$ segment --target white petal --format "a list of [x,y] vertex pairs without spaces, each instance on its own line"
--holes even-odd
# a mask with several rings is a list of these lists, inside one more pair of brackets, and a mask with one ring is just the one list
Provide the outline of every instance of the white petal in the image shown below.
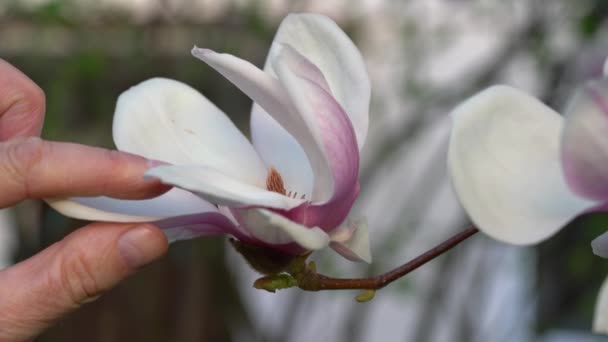
[[127,90],[119,97],[114,118],[113,129],[114,140],[119,150],[138,154],[148,158],[160,160],[173,164],[201,164],[215,169],[248,183],[264,182],[267,169],[249,142],[224,113],[193,88],[174,80],[155,78],[143,82]]
[[115,199],[107,197],[78,197],[66,199],[47,199],[46,202],[57,211],[67,216],[79,219],[94,221],[133,222],[139,222],[152,221],[162,219],[169,217],[185,215],[204,212],[212,212],[217,210],[212,204],[186,191],[179,189],[171,189],[170,191],[160,196],[151,199],[139,200],[127,200]]
[[271,244],[284,244],[294,242],[307,249],[312,250],[316,250],[326,247],[329,243],[329,237],[323,230],[318,227],[314,227],[310,228],[296,223],[280,215],[265,209],[248,209],[239,211],[240,221],[251,234],[264,242]]
[[339,228],[331,234],[331,241],[330,246],[341,255],[352,261],[362,261],[368,263],[372,263],[372,259],[369,236],[367,220],[363,218],[358,220],[347,220],[346,224]]
[[161,182],[175,186],[192,192],[215,204],[233,207],[256,206],[260,206],[281,209],[291,209],[301,204],[304,200],[291,198],[278,193],[269,191],[264,187],[260,187],[245,183],[238,180],[213,169],[196,165],[187,165],[171,166],[167,165],[153,168],[146,172],[146,177],[152,177],[160,179]]
[[284,44],[282,51],[276,58],[274,67],[281,83],[285,88],[294,107],[306,128],[307,135],[298,138],[307,153],[314,175],[314,180],[312,200],[319,203],[326,202],[333,198],[338,198],[350,191],[356,186],[358,175],[359,152],[355,135],[352,125],[344,111],[340,105],[327,90],[327,85],[319,69],[308,61],[296,51]]
[[608,138],[606,134],[608,130],[608,79],[587,83],[571,100],[566,112],[562,144],[562,159],[567,181],[573,191],[586,198],[597,200],[608,200]]
[[333,192],[332,176],[322,147],[320,134],[310,129],[315,127],[306,122],[299,111],[292,107],[291,99],[279,81],[248,62],[228,54],[221,54],[205,49],[193,48],[193,54],[207,63],[223,75],[257,103],[294,137],[302,147],[311,162],[315,181],[313,193],[309,198],[321,202],[329,200]]
[[360,149],[364,144],[368,128],[370,95],[371,91],[370,82],[363,59],[357,48],[345,33],[330,18],[317,14],[290,14],[282,22],[275,37],[264,69],[274,75],[272,61],[280,52],[282,44],[288,44],[319,68],[327,81],[332,94],[344,109],[351,121],[357,137],[357,142]]
[[481,230],[495,239],[514,244],[530,244],[539,242],[553,235],[564,225],[578,214],[595,204],[573,194],[567,186],[561,169],[559,144],[563,120],[559,115],[536,99],[516,89],[504,86],[495,86],[484,91],[461,104],[453,113],[453,126],[449,149],[448,164],[453,184],[463,206],[476,226]]
[[[275,38],[263,70],[276,77],[273,62],[285,45],[289,45],[317,66],[325,77],[334,96],[348,114],[355,130],[359,149],[364,145],[368,127],[370,92],[370,84],[362,57],[353,43],[335,23],[328,18],[318,14],[289,14],[281,24]],[[254,103],[251,119],[251,133],[253,144],[266,163],[275,167],[282,175],[286,183],[299,192],[311,193],[313,173],[305,153],[293,136],[282,127],[263,109]]]
[[267,165],[275,167],[282,177],[286,186],[287,190],[307,195],[307,199],[311,197],[313,186],[313,172],[306,154],[298,142],[268,114],[258,105],[254,104],[252,111],[251,122],[251,136],[253,145],[258,153]]
[[271,114],[278,113],[291,113],[290,105],[284,91],[279,83],[276,79],[265,73],[254,65],[244,60],[229,54],[221,53],[217,53],[212,50],[194,47],[192,50],[192,54],[206,63],[225,77],[258,104]]
[[593,325],[593,332],[599,334],[608,335],[608,277],[601,287],[596,304]]

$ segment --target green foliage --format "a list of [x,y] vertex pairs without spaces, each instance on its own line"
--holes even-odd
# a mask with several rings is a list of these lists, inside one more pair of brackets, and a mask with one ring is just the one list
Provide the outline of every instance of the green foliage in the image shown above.
[[579,31],[583,37],[588,38],[595,36],[598,31],[602,26],[608,16],[608,1],[602,0],[595,0],[591,5],[588,10],[582,18],[579,24]]

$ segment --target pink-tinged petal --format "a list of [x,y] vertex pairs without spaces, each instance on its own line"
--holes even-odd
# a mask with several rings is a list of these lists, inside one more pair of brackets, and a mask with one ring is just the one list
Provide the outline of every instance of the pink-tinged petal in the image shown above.
[[588,82],[571,100],[567,109],[565,117],[565,123],[562,140],[562,156],[563,166],[567,181],[573,191],[581,196],[595,200],[608,200],[608,80]]
[[[286,44],[297,51],[319,68],[327,81],[331,92],[350,118],[355,131],[359,148],[363,145],[367,134],[370,96],[370,83],[362,57],[354,44],[331,19],[318,14],[289,14],[280,25],[264,67],[264,71],[276,78],[273,62]],[[280,172],[284,179],[296,192],[308,194],[312,193],[313,173],[306,154],[294,137],[260,106],[254,103],[251,118],[251,133],[253,144],[266,163],[273,166]]]
[[197,214],[174,217],[159,221],[153,222],[163,230],[170,242],[195,238],[203,236],[226,235],[231,235],[242,241],[247,242],[252,241],[251,237],[240,230],[237,227],[229,218],[218,212],[206,212]]
[[196,90],[180,82],[168,79],[154,78],[143,82],[124,92],[118,99],[114,118],[113,129],[114,140],[118,149],[177,165],[198,164],[208,166],[248,183],[263,182],[266,176],[266,167],[247,139],[236,127],[226,115]]
[[371,263],[372,261],[367,220],[364,218],[356,220],[347,220],[346,224],[334,231],[330,236],[331,242],[330,247],[347,259],[353,261]]
[[608,232],[606,232],[593,240],[591,244],[593,252],[596,255],[604,258],[608,258]]
[[331,93],[347,114],[354,128],[359,148],[363,146],[367,134],[371,88],[369,79],[363,59],[357,48],[346,34],[341,30],[337,24],[327,17],[318,14],[305,13],[301,14],[289,14],[280,25],[270,50],[265,70],[274,75],[272,60],[281,53],[283,43],[289,45],[319,69],[329,85]]
[[604,282],[599,292],[598,297],[596,304],[593,325],[593,332],[599,334],[608,335],[608,277]]
[[300,111],[293,108],[291,98],[278,80],[246,61],[228,54],[220,54],[207,49],[194,48],[192,53],[218,71],[264,109],[268,113],[295,138],[302,147],[311,163],[315,181],[313,193],[307,198],[314,201],[323,202],[328,201],[333,192],[332,176],[320,142],[318,131],[311,131],[310,123],[306,122]]
[[[312,191],[313,174],[306,155],[299,143],[274,119],[265,112],[268,111],[276,116],[280,116],[279,121],[292,132],[297,131],[303,126],[298,117],[294,114],[286,94],[277,80],[250,63],[228,54],[220,54],[208,49],[195,48],[191,51],[193,55],[208,64],[219,72],[246,94],[255,101],[254,111],[261,111],[260,120],[256,120],[256,124],[252,124],[252,139],[254,145],[266,164],[276,168],[282,176],[290,191],[310,195]],[[257,116],[252,113],[252,119]]]
[[498,240],[521,245],[537,243],[553,235],[575,216],[596,204],[581,198],[572,193],[565,181],[560,162],[560,136],[563,125],[561,116],[533,97],[519,90],[505,86],[494,86],[472,97],[456,108],[453,113],[453,126],[449,146],[448,165],[453,184],[461,203],[476,226],[485,233]]
[[139,200],[127,200],[115,199],[107,197],[82,197],[47,199],[46,202],[53,208],[59,212],[67,216],[79,219],[95,221],[128,222],[139,222],[152,221],[174,216],[186,215],[204,212],[212,212],[217,210],[215,206],[208,202],[186,191],[179,189],[171,189],[170,191],[160,196],[151,199]]
[[213,50],[194,47],[192,51],[193,56],[202,60],[225,77],[253,100],[265,109],[270,113],[291,113],[291,107],[280,84],[276,79],[265,73],[254,65],[244,60],[229,54],[213,52]]
[[302,203],[303,199],[296,199],[285,196],[276,192],[269,191],[265,188],[265,184],[258,186],[246,183],[210,168],[196,165],[166,165],[153,168],[146,172],[146,177],[151,177],[156,178],[165,184],[172,185],[190,191],[215,204],[233,207],[238,207],[259,206],[280,209],[290,209],[296,207]]
[[321,204],[313,204],[306,202],[299,206],[287,211],[281,211],[281,214],[293,221],[308,226],[317,226],[321,228],[326,232],[331,233],[342,224],[348,215],[358,195],[360,188],[357,182],[350,191],[346,192],[339,197],[334,197],[328,202]]
[[323,230],[318,227],[308,227],[294,222],[283,216],[266,209],[239,209],[235,211],[235,215],[244,228],[254,237],[265,243],[272,245],[285,245],[294,242],[308,250],[317,250],[326,247],[330,242],[329,237]]
[[353,192],[357,182],[359,163],[359,153],[354,130],[350,121],[341,106],[327,90],[327,85],[319,69],[290,47],[285,45],[275,61],[274,67],[280,81],[285,88],[295,109],[299,114],[312,138],[315,145],[302,144],[308,156],[315,175],[312,199],[315,203],[323,204],[328,202],[342,200]]

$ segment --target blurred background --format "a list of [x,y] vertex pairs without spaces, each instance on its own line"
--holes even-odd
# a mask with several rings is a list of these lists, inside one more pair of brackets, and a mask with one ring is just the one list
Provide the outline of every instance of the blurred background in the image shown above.
[[[604,58],[608,55],[608,0],[266,0],[0,0],[0,56],[24,71],[45,90],[48,102],[44,138],[112,148],[111,123],[115,100],[123,90],[149,77],[160,76],[177,79],[200,90],[247,132],[251,101],[213,70],[189,55],[193,44],[239,55],[261,67],[277,25],[288,12],[311,11],[325,14],[337,21],[363,52],[373,84],[370,134],[362,155],[361,195],[353,212],[369,217],[374,264],[352,264],[327,251],[314,256],[322,273],[338,276],[361,276],[379,273],[406,261],[467,226],[467,218],[453,194],[446,172],[445,157],[450,125],[448,113],[458,102],[490,85],[502,82],[524,89],[559,110],[577,85],[586,79],[600,77]],[[422,342],[607,341],[589,333],[597,291],[608,272],[608,262],[592,255],[589,242],[608,227],[608,215],[581,217],[554,238],[534,248],[518,248],[494,242],[479,234],[412,274],[379,292],[373,302],[356,304],[354,291],[307,293],[292,288],[272,295],[250,287],[256,276],[221,237],[174,243],[167,258],[150,266],[101,298],[66,318],[40,337],[39,341],[407,341]],[[29,201],[0,214],[0,268],[30,256],[85,223],[63,217],[39,201]]]

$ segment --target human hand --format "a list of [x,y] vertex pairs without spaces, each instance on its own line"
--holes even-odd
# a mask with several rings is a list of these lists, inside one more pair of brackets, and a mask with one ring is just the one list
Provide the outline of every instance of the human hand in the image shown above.
[[[150,224],[94,223],[76,231],[27,260],[0,271],[0,341],[19,341],[31,339],[65,314],[95,299],[139,268],[165,254],[167,249],[167,240],[159,229]],[[151,166],[148,160],[134,155],[74,144],[44,141],[37,137],[40,133],[44,119],[45,101],[43,91],[26,76],[6,62],[0,59],[0,190],[0,208],[11,206],[24,200],[53,197],[105,195],[118,198],[135,199],[154,197],[168,189],[155,181],[143,180],[143,174]]]

